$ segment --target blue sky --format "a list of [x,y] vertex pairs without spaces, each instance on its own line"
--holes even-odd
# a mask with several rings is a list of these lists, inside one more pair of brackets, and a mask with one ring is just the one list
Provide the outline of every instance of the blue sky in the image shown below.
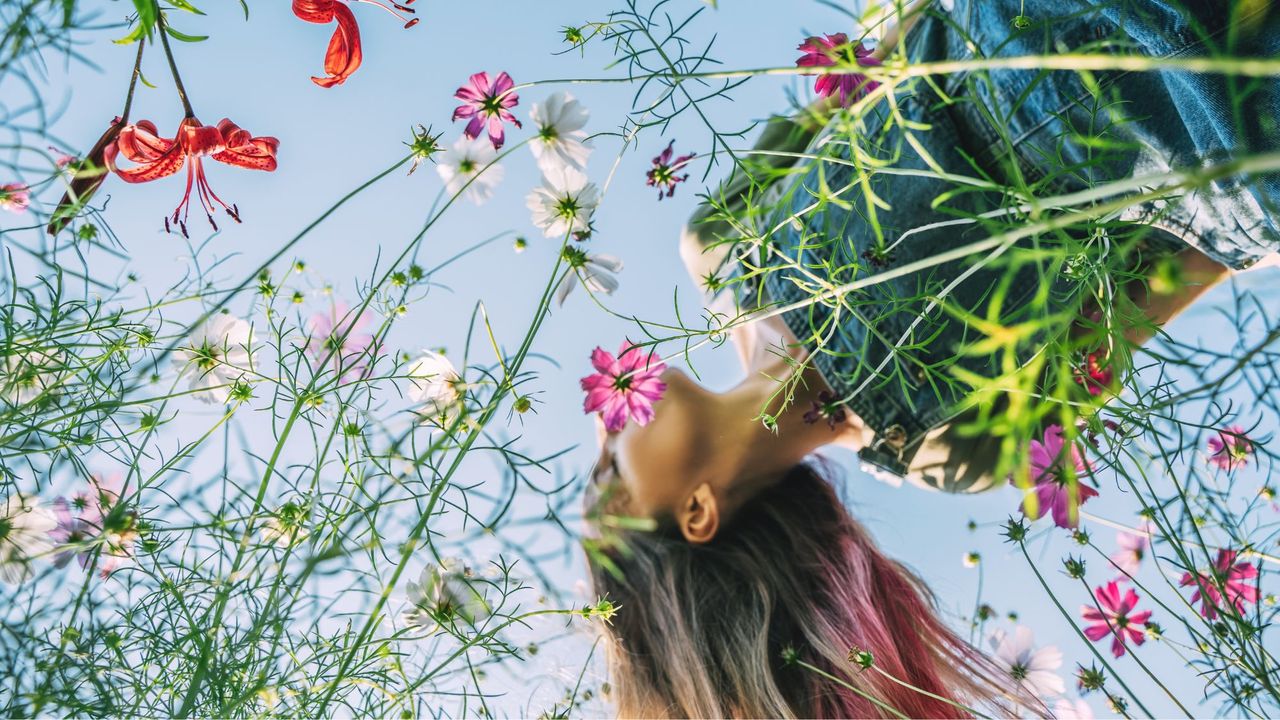
[[[209,182],[224,199],[238,204],[245,224],[227,224],[205,249],[205,258],[228,257],[218,276],[236,280],[341,196],[402,157],[413,126],[428,125],[451,142],[462,130],[450,122],[454,91],[472,72],[508,70],[518,83],[537,79],[618,76],[605,46],[561,55],[560,27],[600,19],[611,6],[598,2],[416,3],[422,22],[410,31],[372,6],[355,6],[364,42],[364,65],[345,85],[325,91],[313,85],[332,29],[297,21],[286,2],[253,2],[247,24],[236,2],[205,0],[206,19],[173,14],[176,28],[211,38],[199,44],[173,44],[196,114],[209,125],[226,116],[257,135],[276,135],[281,141],[278,172],[256,173],[209,163]],[[1015,609],[1043,642],[1065,650],[1064,679],[1088,653],[1037,587],[1026,565],[999,538],[999,524],[1017,509],[1011,489],[974,497],[953,497],[884,485],[860,473],[851,455],[832,453],[847,470],[845,493],[852,508],[885,547],[928,579],[945,611],[967,616],[975,604],[979,571],[961,567],[961,556],[970,549],[983,554],[983,599],[1002,613]],[[461,204],[430,232],[418,261],[428,266],[496,233],[527,236],[530,249],[517,255],[505,239],[456,263],[440,279],[442,286],[415,305],[393,333],[392,344],[410,350],[422,347],[462,348],[473,304],[482,299],[502,343],[517,344],[555,258],[556,244],[532,228],[523,199],[539,178],[530,152],[514,153],[494,198],[483,207]],[[694,117],[683,115],[661,134],[652,130],[622,156],[617,136],[598,136],[589,174],[599,184],[614,172],[598,217],[593,249],[623,258],[622,289],[607,302],[616,311],[664,322],[675,318],[674,297],[684,318],[697,317],[703,306],[675,251],[678,232],[703,186],[701,160],[674,198],[659,202],[643,180],[649,160],[674,137],[678,150],[708,154],[709,133]],[[577,379],[588,372],[587,355],[596,344],[612,348],[634,327],[604,314],[579,292],[548,321],[533,350],[557,361],[535,363],[537,412],[511,428],[536,455],[574,446],[562,464],[569,472],[586,470],[594,456],[592,421],[582,414]],[[377,258],[396,255],[418,230],[442,187],[433,169],[425,166],[411,177],[397,172],[345,207],[304,241],[295,254],[349,298],[371,275]],[[728,67],[765,67],[793,63],[796,44],[809,32],[851,31],[847,18],[818,2],[727,0],[707,11],[686,33],[702,42],[717,33],[715,55]],[[86,149],[120,108],[134,49],[108,42],[120,34],[99,34],[82,52],[101,69],[59,61],[49,68],[52,97],[67,97],[67,109],[54,130],[74,150]],[[180,236],[164,234],[162,218],[180,198],[182,181],[173,179],[137,186],[111,183],[108,218],[129,252],[145,287],[162,288],[186,271],[191,255]],[[735,131],[786,106],[786,90],[804,90],[796,79],[760,78],[706,107],[709,120],[723,131]],[[144,73],[157,89],[141,88],[133,114],[171,132],[183,115],[160,54],[149,50]],[[625,86],[578,84],[569,89],[591,109],[591,132],[616,134],[629,108],[632,89]],[[1032,544],[1072,614],[1086,598],[1058,572],[1060,556],[1077,551],[1063,532],[1051,532]],[[698,371],[711,387],[723,390],[742,378],[731,347],[698,350]],[[1186,339],[1211,331],[1216,294],[1170,326],[1171,334]],[[1153,670],[1186,688],[1196,681],[1165,649],[1149,646],[1140,651]],[[1115,486],[1089,507],[1102,516],[1131,523],[1133,503]],[[518,116],[527,121],[529,106],[557,88],[542,86],[522,91]],[[103,2],[101,20],[120,20],[128,3]],[[1153,711],[1168,713],[1172,707],[1138,681]],[[703,7],[697,0],[678,0],[669,6],[675,16]],[[1257,288],[1274,282],[1276,275],[1258,273],[1242,279]],[[1098,526],[1095,535],[1106,548],[1112,544],[1112,531]],[[202,241],[206,223],[192,215],[191,230]],[[573,586],[582,569],[570,568],[562,581]],[[510,142],[527,137],[527,128],[510,134]],[[192,418],[214,412],[191,406]],[[1105,711],[1096,695],[1090,702],[1100,715]],[[971,518],[981,526],[976,533],[965,528]],[[232,307],[247,313],[248,299]]]

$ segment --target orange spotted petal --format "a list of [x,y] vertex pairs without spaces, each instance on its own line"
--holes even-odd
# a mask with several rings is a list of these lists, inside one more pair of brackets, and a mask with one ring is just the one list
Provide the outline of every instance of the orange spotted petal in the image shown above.
[[172,175],[183,167],[186,155],[173,148],[153,160],[141,163],[131,168],[121,168],[116,164],[117,146],[113,144],[107,148],[104,157],[107,167],[123,180],[130,183],[141,183],[148,182]]
[[187,118],[181,123],[177,139],[183,150],[187,155],[195,156],[204,155],[212,155],[223,152],[225,148],[224,138],[218,127],[201,125],[195,118]]
[[292,0],[292,9],[295,15],[305,21],[320,24],[326,24],[332,21],[334,17],[334,7],[339,4],[334,0]]
[[212,156],[214,160],[237,167],[267,171],[274,171],[277,166],[276,157],[279,141],[273,137],[255,137],[225,117],[217,126],[222,135],[226,149]]
[[[104,157],[105,165],[123,180],[130,183],[141,183],[153,181],[174,174],[183,167],[186,157],[178,142],[158,136],[155,124],[145,120],[122,128],[117,140],[106,147]],[[118,153],[138,165],[130,168],[120,168],[116,162]]]
[[170,151],[176,143],[172,140],[159,137],[156,126],[150,120],[144,120],[135,124],[127,125],[120,130],[115,144],[121,154],[127,159],[136,163],[146,163],[153,162]]
[[337,27],[330,41],[325,58],[325,71],[329,77],[312,77],[313,82],[322,87],[331,87],[342,83],[360,67],[362,60],[362,53],[359,29],[353,13],[345,4],[335,4],[331,10],[337,22]]

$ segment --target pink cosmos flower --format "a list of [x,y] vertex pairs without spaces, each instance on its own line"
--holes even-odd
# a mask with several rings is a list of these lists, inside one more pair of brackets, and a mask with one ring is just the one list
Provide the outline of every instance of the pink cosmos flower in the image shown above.
[[513,80],[506,72],[502,72],[491,82],[487,72],[479,72],[471,76],[468,83],[457,90],[454,96],[464,103],[455,109],[452,119],[471,118],[464,131],[466,138],[475,139],[487,127],[488,136],[495,149],[501,148],[505,139],[503,123],[509,122],[519,129],[523,125],[510,110],[518,104],[518,96],[510,91],[514,86]]
[[1191,597],[1190,603],[1201,602],[1201,614],[1208,619],[1216,618],[1225,594],[1227,603],[1243,615],[1245,603],[1258,603],[1259,593],[1257,586],[1250,581],[1258,576],[1257,567],[1246,562],[1236,563],[1237,551],[1221,548],[1215,563],[1206,573],[1184,573],[1179,586],[1193,586],[1197,588]]
[[[871,56],[873,51],[860,43],[854,47],[843,32],[819,37],[809,37],[796,48],[804,53],[796,62],[797,67],[831,67],[838,63],[865,66],[878,66],[882,64],[880,60]],[[815,83],[814,91],[823,96],[830,96],[839,93],[842,105],[846,106],[879,87],[879,83],[869,79],[861,73],[823,73]]]
[[695,157],[697,153],[692,153],[673,159],[673,151],[674,139],[652,162],[653,167],[647,173],[647,186],[659,188],[659,201],[664,197],[673,197],[677,184],[687,180],[689,174],[678,175],[677,173],[683,168]]
[[49,151],[55,155],[55,164],[58,169],[63,169],[79,162],[79,158],[73,154],[65,152],[53,146],[48,146]]
[[342,381],[367,375],[373,360],[379,352],[375,337],[366,331],[374,319],[367,309],[353,318],[350,309],[343,301],[334,302],[328,313],[317,313],[311,317],[309,324],[310,333],[306,347],[319,369],[321,363],[328,362]]
[[1109,557],[1121,573],[1116,580],[1123,580],[1136,574],[1144,557],[1149,544],[1149,540],[1152,524],[1145,520],[1137,528],[1139,533],[1121,531],[1116,534],[1117,551]]
[[65,546],[54,558],[55,567],[65,567],[73,557],[78,557],[81,568],[88,567],[95,549],[101,548],[97,566],[100,576],[105,579],[125,560],[132,556],[133,544],[138,535],[136,528],[136,513],[130,512],[112,512],[119,501],[123,481],[118,474],[105,478],[92,476],[88,487],[70,498],[59,497],[54,500],[54,509],[57,525],[50,533],[51,538],[58,546]]
[[20,214],[27,210],[30,204],[30,192],[28,186],[18,183],[0,184],[0,207],[13,213]]
[[584,413],[601,412],[607,432],[617,432],[623,429],[630,418],[641,426],[648,424],[654,417],[653,403],[661,399],[667,385],[659,377],[667,366],[652,350],[647,355],[629,341],[623,341],[616,357],[598,346],[593,352],[590,360],[597,372],[580,380],[580,385],[587,394],[584,404]]
[[1246,465],[1255,450],[1253,442],[1247,436],[1243,427],[1236,425],[1232,425],[1217,431],[1216,435],[1208,439],[1207,446],[1210,454],[1209,463],[1225,471],[1229,472],[1240,466]]
[[1117,582],[1113,580],[1095,589],[1096,606],[1085,605],[1081,607],[1082,618],[1090,624],[1082,630],[1086,637],[1095,642],[1114,634],[1111,648],[1114,656],[1118,658],[1124,655],[1127,642],[1132,641],[1136,646],[1145,642],[1144,626],[1151,616],[1152,611],[1132,612],[1140,598],[1133,589],[1126,590],[1123,596]]
[[1033,491],[1037,499],[1034,516],[1028,511],[1027,502],[1023,502],[1023,512],[1034,520],[1043,516],[1046,511],[1051,511],[1056,526],[1072,529],[1078,525],[1078,507],[1099,493],[1095,489],[1085,484],[1081,478],[1091,472],[1092,466],[1078,447],[1073,444],[1069,454],[1074,469],[1075,489],[1071,487],[1062,462],[1065,458],[1064,448],[1065,442],[1063,428],[1058,425],[1051,425],[1046,430],[1042,441],[1030,441],[1030,475],[1034,485]]

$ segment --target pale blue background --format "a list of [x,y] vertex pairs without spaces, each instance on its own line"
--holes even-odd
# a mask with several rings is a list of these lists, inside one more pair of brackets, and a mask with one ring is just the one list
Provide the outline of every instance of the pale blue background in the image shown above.
[[[220,275],[237,279],[343,194],[401,157],[412,126],[429,124],[450,142],[462,129],[449,123],[454,91],[472,72],[510,70],[516,81],[616,75],[604,46],[558,56],[560,26],[602,19],[608,2],[418,2],[421,25],[408,31],[373,6],[355,6],[364,40],[365,64],[346,85],[325,91],[313,85],[332,28],[297,21],[283,0],[252,2],[249,24],[230,0],[204,0],[208,19],[173,14],[176,28],[212,37],[205,43],[174,45],[197,115],[209,125],[226,115],[255,134],[280,137],[279,171],[267,175],[209,163],[210,183],[225,200],[238,203],[245,223],[224,222],[209,251],[216,256],[240,255]],[[950,497],[909,488],[890,488],[858,472],[849,455],[835,455],[847,469],[847,494],[855,511],[891,554],[906,561],[927,579],[960,628],[974,607],[979,571],[961,568],[961,556],[970,549],[982,552],[985,576],[983,600],[1000,612],[1017,611],[1042,643],[1058,644],[1067,654],[1061,673],[1072,688],[1074,661],[1092,659],[1041,592],[1024,563],[999,538],[999,524],[1017,508],[1017,496],[1006,489],[978,497]],[[509,348],[518,343],[554,259],[556,243],[530,226],[523,199],[538,177],[532,156],[523,150],[507,161],[507,175],[492,201],[479,209],[466,203],[449,213],[424,243],[419,262],[427,266],[495,233],[509,231],[529,237],[529,251],[515,255],[506,239],[460,262],[439,278],[447,287],[414,306],[392,336],[395,347],[461,347],[473,303],[483,298],[498,336]],[[679,151],[709,151],[709,133],[688,113],[661,136],[651,131],[623,156],[599,214],[593,248],[625,259],[622,288],[608,303],[621,313],[670,322],[677,289],[684,318],[698,318],[702,305],[676,254],[676,237],[701,188],[702,162],[674,199],[658,202],[643,180],[650,159],[674,136]],[[580,291],[547,322],[535,348],[561,364],[535,363],[537,412],[512,426],[539,455],[573,445],[562,471],[581,472],[594,458],[592,421],[581,413],[577,379],[588,371],[587,354],[597,343],[612,349],[633,328],[600,312]],[[433,168],[425,166],[410,178],[398,172],[344,208],[302,243],[295,253],[348,296],[368,279],[378,252],[394,256],[415,233],[442,186]],[[818,2],[727,0],[719,10],[708,9],[686,33],[697,45],[718,32],[715,54],[729,68],[789,65],[804,34],[851,30],[848,19]],[[52,98],[68,92],[68,111],[54,128],[72,150],[85,150],[120,107],[134,50],[108,42],[119,33],[100,34],[82,50],[102,71],[48,57]],[[147,287],[160,288],[184,271],[188,253],[180,236],[164,234],[161,219],[180,197],[182,180],[177,178],[136,187],[110,180],[109,219],[135,259],[134,267]],[[721,130],[733,131],[786,106],[785,90],[806,91],[799,80],[756,79],[733,93],[734,102],[712,101],[705,110]],[[182,116],[159,52],[149,51],[144,73],[159,89],[140,89],[133,119],[150,118],[168,134]],[[591,132],[616,132],[628,111],[632,89],[622,86],[577,85],[571,89],[592,110]],[[1062,532],[1032,545],[1072,613],[1086,598],[1059,572],[1061,555],[1080,552]],[[722,390],[742,377],[731,347],[700,350],[694,357],[707,384]],[[1150,644],[1138,651],[1153,669],[1194,702],[1198,681],[1163,648]],[[586,649],[585,641],[558,655],[540,654],[515,672],[524,679],[560,672]],[[1133,504],[1117,487],[1105,486],[1090,511],[1129,522]],[[589,171],[602,184],[620,151],[617,137],[600,137]],[[1127,659],[1116,662],[1153,711],[1173,711]],[[1207,328],[1212,313],[1206,303],[1170,327],[1185,338]],[[517,713],[533,690],[512,676],[510,695],[496,706]],[[554,88],[536,87],[520,93],[520,119]],[[103,20],[122,19],[129,3],[102,2]],[[1091,557],[1093,582],[1109,578],[1101,558]],[[191,403],[183,413],[212,420],[214,411]],[[671,3],[677,17],[702,5],[694,0]],[[201,240],[207,227],[197,211],[189,226]],[[1237,480],[1245,495],[1257,492],[1257,477]],[[1112,548],[1112,531],[1098,525],[1095,538]],[[1275,275],[1246,277],[1254,287],[1274,282]],[[576,567],[560,580],[566,588],[582,577]],[[1089,702],[1101,716],[1106,710],[1096,694]],[[965,528],[971,517],[981,526],[975,534]],[[528,135],[510,130],[511,143]],[[1171,631],[1175,621],[1155,616]],[[247,312],[248,299],[232,306]]]

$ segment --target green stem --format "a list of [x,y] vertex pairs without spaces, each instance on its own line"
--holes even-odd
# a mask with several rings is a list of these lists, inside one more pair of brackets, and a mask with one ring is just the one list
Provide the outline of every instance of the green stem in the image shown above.
[[191,119],[196,117],[178,70],[177,65],[168,40],[168,26],[163,12],[157,6],[157,31],[172,74],[177,92],[183,105],[186,119]]
[[796,665],[834,682],[851,691],[901,720],[906,720],[907,716],[892,706],[844,680],[804,661],[796,660]]
[[139,45],[126,96],[125,104],[121,114],[120,122],[127,123],[129,118],[138,80],[141,74],[141,65],[145,42],[145,36],[137,40]]
[[899,679],[873,664],[871,668],[892,682],[913,691],[950,705],[966,712],[973,716],[989,720],[989,716],[985,715],[974,709],[966,705],[938,695],[918,687]]

